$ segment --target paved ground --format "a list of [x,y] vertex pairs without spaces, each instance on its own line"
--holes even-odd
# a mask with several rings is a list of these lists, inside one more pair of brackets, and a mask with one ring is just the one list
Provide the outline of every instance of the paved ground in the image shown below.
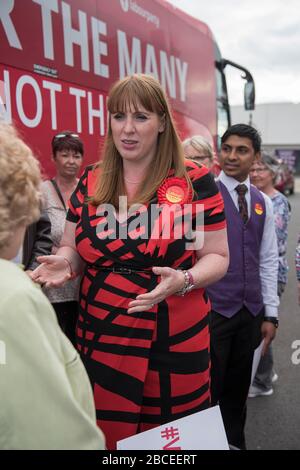
[[292,216],[290,224],[288,244],[288,254],[290,270],[288,284],[282,299],[280,310],[280,327],[274,344],[275,366],[279,379],[274,386],[274,394],[269,397],[260,397],[248,399],[248,417],[246,431],[248,449],[276,450],[300,449],[300,365],[293,365],[291,358],[293,353],[292,344],[295,340],[300,340],[300,308],[297,302],[297,284],[294,261],[295,249],[300,229],[300,178],[296,184],[296,193],[289,198],[292,208]]

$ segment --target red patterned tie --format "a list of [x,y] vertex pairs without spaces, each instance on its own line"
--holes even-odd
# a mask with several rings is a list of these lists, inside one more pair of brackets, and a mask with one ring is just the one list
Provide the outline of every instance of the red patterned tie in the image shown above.
[[244,184],[240,184],[235,187],[235,189],[238,194],[238,199],[239,213],[240,213],[243,220],[244,224],[248,221],[248,213],[247,202],[245,196],[245,195],[248,190],[247,186]]

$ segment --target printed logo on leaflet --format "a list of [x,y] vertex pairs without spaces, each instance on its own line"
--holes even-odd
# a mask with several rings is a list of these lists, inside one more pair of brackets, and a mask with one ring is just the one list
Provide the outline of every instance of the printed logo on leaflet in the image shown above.
[[129,0],[120,0],[121,5],[122,9],[126,12],[128,12],[129,8]]
[[124,12],[128,12],[129,10],[134,13],[142,17],[148,22],[153,23],[158,29],[160,25],[160,19],[156,16],[150,12],[141,7],[136,1],[132,0],[120,0],[120,3],[122,8]]

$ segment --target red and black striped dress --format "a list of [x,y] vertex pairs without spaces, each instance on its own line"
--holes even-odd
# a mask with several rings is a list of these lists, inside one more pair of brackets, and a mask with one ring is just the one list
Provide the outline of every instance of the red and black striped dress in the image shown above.
[[[210,310],[210,303],[203,289],[195,289],[183,297],[172,295],[148,311],[132,314],[127,313],[128,303],[138,295],[153,290],[160,278],[150,272],[152,265],[188,269],[196,262],[196,253],[186,248],[186,239],[173,236],[172,226],[167,240],[151,236],[157,229],[162,212],[150,211],[158,206],[158,200],[154,200],[138,214],[134,213],[122,224],[108,212],[102,213],[95,207],[86,202],[86,197],[92,195],[98,170],[87,168],[71,198],[67,219],[77,224],[76,233],[77,250],[86,263],[80,294],[80,313],[77,328],[77,345],[93,386],[98,424],[106,435],[108,449],[114,449],[118,440],[207,408],[210,402],[209,351],[208,314]],[[204,209],[204,231],[222,230],[226,225],[222,200],[212,176],[204,167],[200,168],[192,162],[186,162],[194,190],[193,214]],[[145,272],[120,273],[100,268],[113,266],[149,269],[149,273]],[[104,238],[101,233],[108,230],[107,221],[110,222],[110,237]],[[128,224],[129,237],[120,238],[124,232],[124,225]]]

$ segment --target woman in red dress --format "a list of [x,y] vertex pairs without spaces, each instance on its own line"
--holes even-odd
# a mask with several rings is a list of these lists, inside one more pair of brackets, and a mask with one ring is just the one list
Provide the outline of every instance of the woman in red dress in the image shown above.
[[173,122],[166,96],[157,80],[148,75],[134,75],[117,82],[110,92],[108,102],[109,126],[102,162],[86,169],[70,201],[65,232],[58,255],[38,259],[42,264],[35,272],[35,279],[49,286],[60,285],[83,270],[80,297],[80,313],[77,328],[77,345],[93,386],[98,423],[106,436],[108,448],[114,450],[117,441],[143,431],[207,408],[210,404],[209,337],[208,317],[210,304],[203,288],[224,276],[228,265],[228,254],[226,228],[222,199],[211,175],[206,168],[184,159],[183,150]]

